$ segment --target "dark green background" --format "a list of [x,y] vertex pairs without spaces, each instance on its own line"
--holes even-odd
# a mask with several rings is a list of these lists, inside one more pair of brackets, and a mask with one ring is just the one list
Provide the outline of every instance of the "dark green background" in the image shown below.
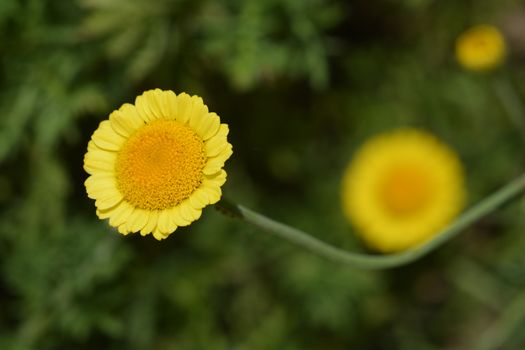
[[[162,242],[134,235],[123,237],[96,218],[94,204],[85,194],[82,161],[90,135],[108,114],[146,89],[160,88],[200,95],[229,127],[234,154],[227,164],[228,180],[223,191],[234,200],[313,233],[317,237],[353,251],[365,250],[341,214],[339,189],[342,171],[358,145],[372,135],[401,126],[418,126],[433,133],[457,150],[466,167],[469,203],[473,203],[522,172],[525,141],[507,117],[493,87],[499,82],[511,82],[522,97],[525,87],[525,3],[511,0],[358,0],[354,1],[302,0],[80,0],[0,0],[0,349],[214,349],[525,349],[525,228],[524,201],[518,200],[486,218],[431,255],[407,267],[381,272],[365,272],[337,265],[206,208],[201,219]],[[454,40],[465,28],[478,23],[495,23],[505,30],[512,50],[506,66],[490,75],[463,71],[454,60]]]

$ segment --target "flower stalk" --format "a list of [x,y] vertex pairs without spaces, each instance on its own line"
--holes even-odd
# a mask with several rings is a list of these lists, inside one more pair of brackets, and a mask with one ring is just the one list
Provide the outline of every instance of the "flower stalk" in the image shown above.
[[415,261],[428,254],[459,234],[466,228],[501,206],[525,190],[525,173],[498,190],[467,210],[448,226],[433,238],[415,248],[398,253],[383,255],[377,255],[349,252],[326,243],[301,230],[276,221],[243,206],[235,204],[223,198],[215,205],[222,213],[236,217],[265,231],[319,255],[335,262],[345,264],[355,268],[367,269],[372,270],[393,268],[405,265]]
[[495,93],[507,115],[510,121],[520,133],[524,141],[525,139],[525,108],[521,99],[515,87],[507,75],[497,78],[494,82],[493,87]]

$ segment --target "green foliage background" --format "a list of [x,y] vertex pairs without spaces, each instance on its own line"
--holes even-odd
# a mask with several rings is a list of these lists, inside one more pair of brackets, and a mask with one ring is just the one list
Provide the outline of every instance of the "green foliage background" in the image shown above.
[[[91,0],[69,1],[39,0],[1,0],[0,13],[0,349],[333,349],[525,349],[525,220],[523,199],[515,202],[482,221],[433,254],[409,266],[383,272],[365,272],[333,264],[207,208],[199,221],[161,242],[137,236],[123,237],[95,217],[94,203],[84,194],[82,160],[91,133],[109,113],[145,90],[156,87],[200,95],[230,126],[234,154],[227,165],[229,179],[224,189],[228,197],[315,234],[319,238],[354,251],[365,250],[340,212],[339,188],[342,169],[360,143],[376,133],[410,124],[433,132],[457,150],[467,169],[470,204],[523,171],[524,139],[508,119],[494,91],[494,82],[510,80],[521,96],[525,96],[524,36],[514,29],[525,21],[522,2],[514,0],[374,0],[223,0]],[[491,22],[509,31],[512,54],[506,66],[494,74],[482,75],[462,71],[453,59],[455,37],[470,25]]]

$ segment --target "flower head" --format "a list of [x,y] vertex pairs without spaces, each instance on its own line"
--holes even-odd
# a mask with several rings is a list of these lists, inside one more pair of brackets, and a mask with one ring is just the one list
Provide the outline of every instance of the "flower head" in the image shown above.
[[479,25],[470,28],[458,37],[456,43],[456,56],[458,61],[464,68],[475,71],[487,71],[497,67],[504,61],[506,54],[506,48],[505,41],[502,34],[496,27],[487,25]]
[[221,187],[226,180],[226,172],[222,169],[225,162],[232,154],[232,146],[227,142],[228,126],[220,123],[219,117],[214,113],[210,113],[200,97],[157,89],[147,91],[136,98],[135,104],[125,104],[110,114],[109,120],[102,121],[89,142],[87,152],[84,158],[84,168],[90,175],[85,183],[88,196],[95,200],[98,218],[109,219],[109,224],[123,234],[140,231],[143,236],[152,233],[157,240],[164,239],[179,227],[188,225],[199,218],[204,207],[217,202],[222,195]]
[[464,200],[463,170],[459,159],[452,150],[432,136],[424,132],[413,129],[403,129],[377,136],[366,142],[357,152],[345,171],[342,186],[342,201],[344,214],[354,225],[367,244],[373,248],[385,252],[400,251],[417,245],[429,239],[454,218],[463,206]]

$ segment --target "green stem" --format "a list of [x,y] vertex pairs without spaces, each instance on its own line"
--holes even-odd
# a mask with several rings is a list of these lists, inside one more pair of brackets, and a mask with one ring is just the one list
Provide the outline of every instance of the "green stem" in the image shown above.
[[224,199],[217,204],[218,209],[229,215],[237,217],[266,231],[333,261],[364,269],[383,269],[401,266],[414,261],[427,254],[457,235],[464,229],[484,216],[490,213],[525,189],[525,173],[466,211],[451,224],[432,239],[413,249],[398,253],[386,255],[374,255],[349,252],[326,243],[300,230],[276,221],[253,211],[243,206],[234,204]]
[[510,121],[521,134],[522,138],[525,140],[525,108],[521,99],[514,86],[507,75],[496,79],[493,86],[495,93],[498,98]]
[[481,265],[470,259],[462,258],[458,258],[456,262],[450,266],[448,275],[451,282],[461,291],[481,303],[486,307],[491,309],[491,311],[500,313],[502,306],[502,300],[503,291],[506,287],[502,282],[487,269]]
[[502,313],[499,319],[493,325],[483,332],[476,343],[475,349],[482,350],[502,349],[507,339],[511,338],[513,334],[519,330],[525,319],[525,293],[522,290],[508,305]]

